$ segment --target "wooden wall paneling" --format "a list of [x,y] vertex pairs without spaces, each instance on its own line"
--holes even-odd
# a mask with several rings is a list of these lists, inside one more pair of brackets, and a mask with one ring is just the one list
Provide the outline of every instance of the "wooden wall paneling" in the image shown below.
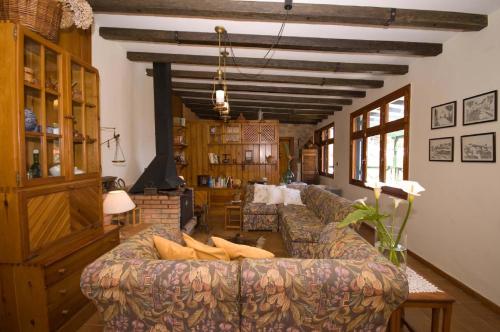
[[67,51],[73,55],[80,58],[89,64],[93,63],[92,62],[92,50],[91,33],[91,29],[86,30],[78,29],[74,26],[68,29],[60,30],[59,35],[59,39],[58,44]]

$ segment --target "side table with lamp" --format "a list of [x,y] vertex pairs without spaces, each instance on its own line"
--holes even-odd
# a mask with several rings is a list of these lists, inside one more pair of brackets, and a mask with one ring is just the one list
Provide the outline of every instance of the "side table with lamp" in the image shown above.
[[[104,200],[103,206],[104,214],[112,215],[114,217],[112,223],[120,225],[120,239],[122,242],[127,239],[150,226],[152,224],[141,224],[140,211],[139,212],[139,222],[136,224],[136,211],[140,208],[136,208],[136,204],[132,200],[128,194],[123,190],[117,190],[109,192]],[[132,223],[128,223],[127,213],[132,211]]]

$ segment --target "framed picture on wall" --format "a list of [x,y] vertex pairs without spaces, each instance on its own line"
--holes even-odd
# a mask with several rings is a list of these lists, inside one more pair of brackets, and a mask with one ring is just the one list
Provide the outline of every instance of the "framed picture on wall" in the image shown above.
[[491,132],[487,133],[461,136],[461,156],[462,162],[496,162],[496,132]]
[[457,101],[452,101],[454,102],[450,102],[432,107],[431,110],[431,129],[436,129],[450,127],[455,127],[456,125]]
[[445,137],[441,138],[429,139],[429,161],[453,162],[454,158],[454,137]]
[[497,90],[464,99],[463,102],[463,125],[468,125],[480,123],[496,121],[497,119]]

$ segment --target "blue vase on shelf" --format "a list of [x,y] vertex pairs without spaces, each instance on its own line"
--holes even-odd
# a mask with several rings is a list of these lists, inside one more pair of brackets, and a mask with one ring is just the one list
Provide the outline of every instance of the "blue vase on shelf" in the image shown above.
[[37,127],[37,121],[36,114],[30,109],[26,108],[24,111],[25,123],[25,130],[30,132],[35,131],[36,131]]

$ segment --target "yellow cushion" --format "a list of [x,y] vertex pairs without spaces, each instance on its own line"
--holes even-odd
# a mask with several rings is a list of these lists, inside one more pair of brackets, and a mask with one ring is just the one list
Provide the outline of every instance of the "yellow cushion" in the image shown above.
[[209,246],[205,244],[194,239],[187,234],[183,233],[183,238],[186,243],[187,247],[194,249],[198,258],[204,260],[222,260],[229,261],[230,259],[228,255],[224,249]]
[[273,253],[262,249],[250,246],[237,244],[231,242],[221,238],[217,237],[212,237],[212,240],[217,248],[220,248],[225,250],[231,259],[248,258],[258,259],[271,258],[275,257]]
[[179,244],[172,241],[159,236],[154,235],[153,238],[155,246],[159,253],[161,259],[174,259],[172,260],[181,259],[195,259],[197,258],[195,250],[191,248],[185,247]]

